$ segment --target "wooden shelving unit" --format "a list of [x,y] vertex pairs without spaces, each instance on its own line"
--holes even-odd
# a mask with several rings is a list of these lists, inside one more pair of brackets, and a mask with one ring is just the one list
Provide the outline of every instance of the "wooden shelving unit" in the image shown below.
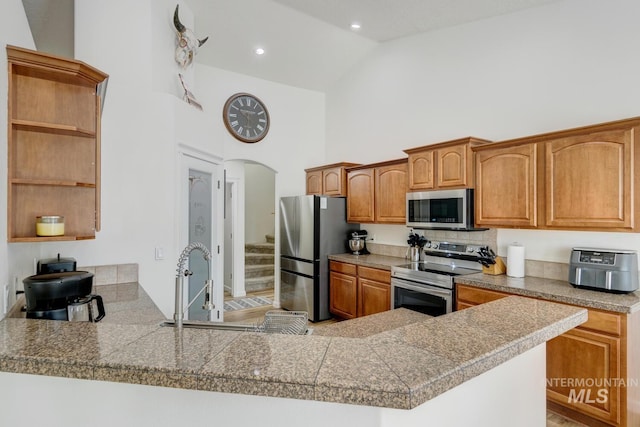
[[[9,71],[8,116],[8,242],[34,242],[93,239],[100,228],[100,116],[101,100],[98,89],[109,78],[106,74],[82,62],[11,46],[6,46]],[[65,236],[37,237],[35,231],[36,217],[40,215],[61,215],[65,217]]]

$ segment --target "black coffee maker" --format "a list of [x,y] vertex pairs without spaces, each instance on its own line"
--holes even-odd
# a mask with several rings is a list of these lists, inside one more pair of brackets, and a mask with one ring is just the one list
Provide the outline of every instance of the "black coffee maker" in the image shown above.
[[[69,306],[75,309],[82,304],[88,304],[86,311],[90,314],[86,320],[97,322],[103,318],[105,314],[104,306],[101,296],[92,294],[94,274],[84,271],[76,271],[76,261],[72,258],[61,258],[58,254],[57,258],[38,261],[38,273],[23,280],[26,303],[26,317],[33,319],[66,320],[75,320],[69,317]],[[97,315],[93,316],[92,310],[93,300],[97,308]]]

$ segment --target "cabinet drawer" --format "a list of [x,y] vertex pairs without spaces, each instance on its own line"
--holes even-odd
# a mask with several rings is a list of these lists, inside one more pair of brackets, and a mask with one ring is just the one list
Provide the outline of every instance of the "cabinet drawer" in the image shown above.
[[356,265],[352,264],[335,261],[330,261],[330,270],[332,271],[341,272],[341,273],[355,276],[357,271]]
[[462,300],[468,303],[477,304],[482,304],[509,296],[507,294],[481,289],[469,287],[458,285],[456,289],[457,293],[457,299]]
[[600,311],[592,309],[588,309],[588,320],[584,323],[578,326],[578,328],[596,331],[618,336],[620,336],[622,332],[622,315]]
[[359,278],[368,279],[389,284],[390,284],[390,271],[379,269],[372,268],[368,267],[358,266],[358,274]]

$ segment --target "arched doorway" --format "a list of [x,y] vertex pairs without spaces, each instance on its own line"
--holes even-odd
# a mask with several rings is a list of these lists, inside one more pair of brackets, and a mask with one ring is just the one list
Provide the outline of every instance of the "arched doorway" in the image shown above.
[[233,160],[224,162],[225,172],[224,273],[224,293],[235,298],[244,296],[249,292],[260,290],[275,289],[275,222],[276,204],[275,171],[261,163],[245,160]]

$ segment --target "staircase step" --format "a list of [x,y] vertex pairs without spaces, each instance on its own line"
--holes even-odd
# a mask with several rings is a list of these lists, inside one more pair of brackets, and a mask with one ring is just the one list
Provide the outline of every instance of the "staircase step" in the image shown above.
[[266,264],[274,264],[274,254],[260,253],[245,253],[245,266],[254,265],[261,264],[259,265]]
[[274,288],[274,276],[264,276],[266,277],[261,277],[245,279],[245,288],[246,292],[253,292],[261,290],[272,289]]
[[245,244],[245,253],[266,253],[273,254],[274,252],[274,247],[275,247],[273,243],[251,243],[249,244]]
[[266,241],[268,243],[275,243],[275,236],[273,235],[265,235]]
[[245,278],[253,278],[267,276],[274,276],[274,264],[259,264],[257,265],[245,265]]

